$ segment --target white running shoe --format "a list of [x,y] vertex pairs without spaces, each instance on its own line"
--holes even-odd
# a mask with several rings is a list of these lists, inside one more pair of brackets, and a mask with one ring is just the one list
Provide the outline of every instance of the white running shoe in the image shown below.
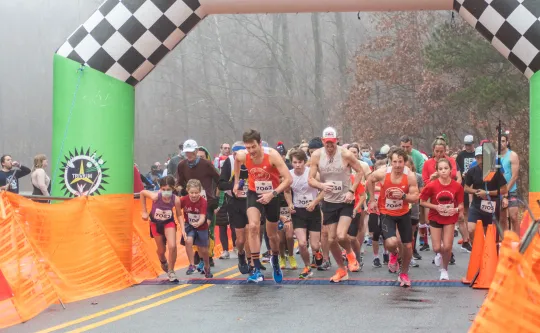
[[439,253],[438,252],[434,259],[434,264],[438,267],[442,266],[441,265],[442,257],[443,256]]
[[410,262],[410,266],[413,267],[419,267],[419,265],[413,257]]
[[167,273],[168,277],[168,278],[170,282],[178,282],[177,276],[176,275],[174,271],[170,271]]
[[440,269],[440,280],[449,280],[449,278],[448,271],[444,269]]
[[230,257],[230,255],[228,251],[223,251],[220,256],[219,259],[229,259]]

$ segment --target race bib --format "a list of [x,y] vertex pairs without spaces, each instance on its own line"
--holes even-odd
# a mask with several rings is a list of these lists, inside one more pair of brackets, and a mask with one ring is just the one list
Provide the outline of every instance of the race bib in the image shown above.
[[[446,208],[447,212],[448,211],[455,208],[453,204],[442,204],[441,206],[445,208]],[[445,212],[441,213],[440,212],[438,213],[442,216],[452,216],[456,214],[451,214],[450,212],[444,213]]]
[[248,185],[246,183],[246,186],[245,184],[241,190],[238,190],[237,194],[237,198],[246,198],[247,196],[248,189]]
[[256,193],[259,194],[269,193],[274,191],[274,189],[271,181],[255,181],[255,185]]
[[206,201],[207,197],[206,193],[204,189],[202,189],[200,194],[202,198],[204,198]]
[[388,197],[385,202],[385,208],[392,211],[397,210],[395,211],[402,209],[403,207],[403,200],[388,199]]
[[291,215],[288,207],[280,207],[280,216],[285,216],[288,221],[292,220],[291,219]]
[[294,198],[294,206],[300,208],[305,208],[313,201],[313,197],[311,193],[307,193],[309,194],[301,195],[295,195]]
[[336,193],[335,194],[343,192],[343,185],[342,181],[332,181],[333,184],[332,193]]
[[163,210],[156,208],[154,215],[154,219],[158,221],[166,221],[172,219],[173,215],[172,210]]
[[495,212],[496,204],[496,202],[487,200],[482,200],[480,206],[481,211],[492,214]]
[[200,218],[200,214],[198,214],[188,213],[188,222],[191,226],[192,225],[199,222]]

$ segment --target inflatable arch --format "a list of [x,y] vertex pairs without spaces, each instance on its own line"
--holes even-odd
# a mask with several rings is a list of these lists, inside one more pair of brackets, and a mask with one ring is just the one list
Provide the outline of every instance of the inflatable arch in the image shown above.
[[169,52],[173,50],[200,21],[211,14],[327,12],[446,10],[454,10],[481,33],[495,48],[518,68],[531,81],[530,132],[530,200],[540,199],[540,73],[540,15],[540,1],[535,0],[293,0],[106,0],[90,17],[72,33],[57,51],[54,58],[53,137],[53,151],[52,155],[53,167],[53,195],[74,196],[82,194],[133,193],[134,119],[134,87],[146,77]]

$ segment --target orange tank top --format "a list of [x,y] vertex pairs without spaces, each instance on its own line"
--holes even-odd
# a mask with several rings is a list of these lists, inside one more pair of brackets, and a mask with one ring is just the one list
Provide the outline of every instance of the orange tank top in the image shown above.
[[246,154],[246,160],[245,165],[249,173],[248,182],[249,186],[249,190],[260,194],[265,193],[272,192],[280,185],[280,174],[276,167],[271,165],[270,158],[270,154],[264,151],[263,161],[259,164],[254,163],[249,153]]
[[391,193],[394,191],[398,191],[402,194],[407,194],[409,190],[408,177],[409,169],[407,168],[404,169],[404,173],[401,180],[399,184],[393,184],[391,178],[392,167],[388,167],[385,178],[380,191],[380,195],[378,199],[378,205],[379,211],[383,214],[391,216],[403,216],[409,212],[409,204],[401,199],[396,199],[392,198]]

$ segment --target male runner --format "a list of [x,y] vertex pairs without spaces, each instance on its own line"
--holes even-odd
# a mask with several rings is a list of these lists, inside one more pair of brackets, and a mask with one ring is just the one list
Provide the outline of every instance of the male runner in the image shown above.
[[[399,275],[398,280],[402,287],[410,287],[411,283],[408,275],[408,271],[412,255],[412,226],[409,207],[409,203],[416,203],[419,198],[419,193],[417,185],[416,175],[404,166],[408,159],[408,153],[399,147],[390,154],[391,166],[386,168],[379,169],[371,174],[368,178],[367,186],[370,196],[369,208],[373,210],[379,210],[383,217],[381,217],[381,225],[386,248],[390,251],[389,271],[393,273],[397,272],[399,268],[398,257],[398,248],[402,258],[403,267]],[[382,182],[378,202],[375,198],[375,183]],[[401,241],[397,240],[396,229],[399,230],[399,234]]]
[[[269,148],[262,148],[261,143],[261,136],[259,132],[253,129],[243,133],[243,139],[246,150],[238,151],[235,158],[235,167],[234,171],[235,183],[233,190],[237,197],[239,193],[239,178],[241,165],[244,164],[249,174],[247,200],[247,213],[249,224],[249,232],[248,239],[255,270],[248,278],[248,282],[260,282],[265,279],[261,273],[260,252],[261,243],[260,236],[261,214],[265,214],[267,222],[266,229],[270,242],[272,252],[271,263],[273,267],[273,278],[276,283],[281,283],[283,276],[279,264],[279,248],[280,242],[278,234],[278,225],[280,210],[279,194],[284,192],[292,183],[292,178],[286,165],[281,156],[276,150]],[[283,180],[280,185],[280,176]]]
[[[504,172],[504,176],[507,182],[508,188],[508,193],[503,198],[501,209],[500,219],[503,230],[511,230],[515,232],[519,235],[520,233],[520,222],[518,219],[518,212],[519,204],[517,198],[517,181],[519,173],[519,158],[518,154],[510,149],[510,146],[508,134],[503,134],[501,138],[501,162]],[[508,224],[508,217],[510,220],[510,227]]]
[[[352,249],[350,240],[348,236],[348,230],[354,214],[354,194],[364,174],[363,170],[359,162],[350,151],[338,146],[338,139],[336,129],[329,127],[323,131],[322,141],[325,143],[323,148],[312,153],[309,177],[308,181],[310,186],[325,192],[322,208],[323,214],[323,223],[328,229],[328,238],[332,254],[338,266],[336,273],[329,281],[336,283],[348,279],[348,275],[341,252],[340,245],[345,249],[348,263],[349,271],[360,271],[360,265]],[[350,172],[351,168],[357,172],[354,183],[351,184]],[[320,175],[320,181],[316,180],[317,171]]]

